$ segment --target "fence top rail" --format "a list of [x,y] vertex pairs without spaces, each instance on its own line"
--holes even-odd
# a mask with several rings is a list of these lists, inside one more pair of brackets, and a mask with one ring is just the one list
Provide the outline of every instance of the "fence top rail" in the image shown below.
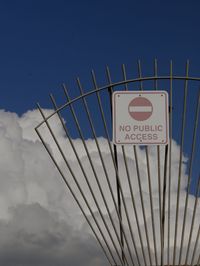
[[147,81],[156,80],[181,80],[196,81],[200,81],[200,77],[182,76],[177,76],[169,75],[167,76],[154,76],[142,77],[131,79],[123,80],[118,82],[108,83],[108,84],[103,86],[86,92],[73,99],[72,99],[56,109],[53,113],[44,118],[35,128],[35,130],[39,129],[44,123],[57,113],[59,112],[69,105],[80,99],[88,96],[96,92],[102,91],[111,87],[113,88],[114,87],[126,84],[137,82]]

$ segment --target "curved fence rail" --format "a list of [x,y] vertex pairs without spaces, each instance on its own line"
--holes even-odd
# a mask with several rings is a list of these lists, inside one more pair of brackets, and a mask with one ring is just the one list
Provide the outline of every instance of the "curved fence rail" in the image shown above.
[[[54,111],[51,115],[46,116],[44,110],[37,104],[43,120],[36,128],[36,132],[57,168],[65,184],[72,194],[93,233],[107,258],[110,265],[200,265],[200,205],[199,201],[200,191],[200,152],[199,123],[200,95],[199,84],[200,78],[189,76],[189,61],[187,61],[184,76],[174,76],[173,71],[173,65],[170,61],[169,72],[168,76],[160,76],[157,63],[155,59],[152,76],[143,78],[140,60],[138,63],[138,70],[137,77],[127,79],[127,73],[124,65],[122,65],[122,75],[123,79],[119,82],[113,82],[111,76],[109,68],[106,69],[107,85],[99,88],[94,72],[92,71],[93,89],[84,91],[81,82],[77,79],[78,96],[71,99],[67,87],[63,84],[64,102],[59,106],[52,94],[50,96]],[[115,146],[112,141],[112,93],[119,90],[131,91],[148,90],[166,90],[169,95],[169,143],[165,146],[143,146],[127,145]],[[60,142],[57,134],[65,135],[65,142]],[[57,127],[54,126],[57,120]]]

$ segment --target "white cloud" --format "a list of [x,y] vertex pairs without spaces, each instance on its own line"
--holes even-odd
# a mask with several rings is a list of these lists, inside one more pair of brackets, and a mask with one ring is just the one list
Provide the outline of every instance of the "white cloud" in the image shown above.
[[[17,265],[55,265],[104,265],[106,260],[72,197],[64,184],[34,130],[35,126],[42,120],[38,111],[32,110],[19,117],[13,113],[0,111],[0,150],[1,154],[0,169],[0,261],[4,266]],[[90,193],[70,144],[66,139],[61,124],[58,119],[52,118],[50,124],[69,162],[90,202],[92,209],[96,211],[96,206]],[[94,165],[114,219],[117,224],[116,215],[102,166],[94,140],[86,141]],[[180,147],[173,140],[172,151],[172,201],[170,246],[173,248],[174,221]],[[89,178],[102,211],[108,221],[108,215],[99,191],[89,162],[80,138],[72,141],[77,150],[86,173]],[[158,230],[159,226],[157,167],[156,147],[149,149],[149,153],[154,209],[158,244],[160,238]],[[151,228],[151,217],[149,201],[145,151],[137,148],[145,207],[149,229],[151,246],[153,247]],[[141,230],[145,240],[144,228],[134,158],[133,148],[129,146],[126,150],[128,165],[131,175],[131,179],[139,217]],[[132,208],[129,188],[126,175],[122,152],[119,147],[119,172],[131,219],[134,234],[137,240],[138,235]],[[107,170],[114,190],[115,190],[115,173],[107,142],[105,138],[98,138]],[[74,183],[56,146],[47,130],[42,128],[43,134],[60,166],[65,172],[66,177],[77,192]],[[182,222],[185,199],[185,189],[187,181],[186,168],[187,158],[183,156],[180,202],[180,212],[178,229],[180,234],[182,227]],[[188,214],[186,226],[186,239],[188,237],[195,198],[189,195]],[[198,205],[191,248],[191,252],[195,241],[200,219],[200,206]],[[161,173],[163,177],[164,155],[164,149],[161,149]],[[50,114],[53,110],[44,110],[46,115]],[[83,205],[87,214],[89,214],[88,209]],[[140,246],[139,240],[137,241],[138,249]],[[186,240],[183,245],[185,252]],[[180,238],[177,243],[180,247]],[[124,223],[125,229],[128,224]]]

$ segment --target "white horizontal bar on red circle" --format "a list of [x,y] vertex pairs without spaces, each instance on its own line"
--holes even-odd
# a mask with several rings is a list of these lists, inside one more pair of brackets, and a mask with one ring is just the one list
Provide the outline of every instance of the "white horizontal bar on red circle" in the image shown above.
[[152,112],[152,106],[129,106],[129,112]]

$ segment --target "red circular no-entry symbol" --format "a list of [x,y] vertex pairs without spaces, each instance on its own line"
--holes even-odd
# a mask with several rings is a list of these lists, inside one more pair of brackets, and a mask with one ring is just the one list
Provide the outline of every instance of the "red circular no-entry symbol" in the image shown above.
[[129,113],[132,118],[138,121],[142,121],[146,120],[152,115],[153,111],[153,106],[152,104],[147,98],[143,97],[136,97],[129,103],[128,110]]

